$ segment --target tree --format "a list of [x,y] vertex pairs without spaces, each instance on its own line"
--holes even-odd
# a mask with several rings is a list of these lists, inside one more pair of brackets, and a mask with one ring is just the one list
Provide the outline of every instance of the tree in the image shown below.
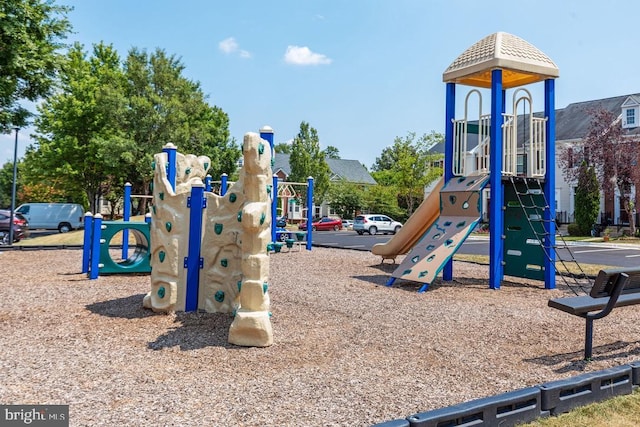
[[0,132],[9,133],[12,127],[24,127],[27,123],[31,113],[20,105],[21,100],[36,101],[40,98],[49,94],[57,71],[61,63],[62,55],[57,52],[63,46],[61,41],[72,28],[66,17],[69,7],[55,5],[53,1],[29,0],[3,0],[0,5]]
[[341,159],[340,155],[339,150],[337,147],[333,146],[326,146],[328,147],[324,150],[326,159],[327,158],[334,159]]
[[575,221],[581,235],[589,235],[594,223],[596,223],[600,207],[600,191],[595,171],[592,166],[587,166],[586,162],[582,162],[578,174],[577,188],[575,194]]
[[290,154],[291,152],[291,144],[284,142],[283,143],[279,143],[274,145],[274,150],[276,153],[285,154]]
[[581,156],[588,166],[593,166],[599,184],[605,195],[612,198],[616,192],[619,196],[621,203],[629,218],[629,226],[631,234],[635,236],[635,218],[633,214],[635,209],[635,197],[631,190],[640,185],[640,171],[638,167],[638,160],[640,143],[635,137],[627,136],[620,123],[620,118],[607,110],[599,109],[590,112],[591,118],[588,131],[581,144],[574,147],[568,147],[560,153],[559,162],[567,181],[575,181],[577,177],[576,159]]
[[341,180],[336,182],[332,182],[329,188],[327,196],[330,205],[337,215],[344,219],[353,219],[355,212],[361,210],[365,199],[365,191],[362,186],[357,184],[348,182],[344,180]]
[[393,146],[385,148],[373,167],[373,177],[380,184],[396,188],[398,199],[406,207],[408,216],[412,214],[415,207],[423,198],[424,187],[442,175],[442,169],[436,165],[441,155],[430,153],[429,149],[444,139],[442,135],[432,131],[429,135],[425,134],[416,140],[416,134],[411,132],[404,138],[396,137]]
[[317,131],[306,122],[302,121],[300,127],[300,131],[293,141],[290,158],[291,172],[289,180],[295,182],[305,182],[310,175],[314,178],[314,197],[316,204],[321,204],[324,200],[329,188],[330,182],[330,169],[325,159],[324,152],[320,150],[320,146]]

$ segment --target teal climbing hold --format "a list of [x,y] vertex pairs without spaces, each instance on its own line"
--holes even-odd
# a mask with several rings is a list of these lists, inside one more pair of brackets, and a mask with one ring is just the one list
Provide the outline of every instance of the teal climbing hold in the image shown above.
[[216,292],[214,297],[217,302],[221,303],[224,301],[225,295],[224,291],[219,290],[219,291]]
[[152,160],[151,165],[152,170],[155,170],[156,166],[156,164],[154,160],[153,162]]
[[157,213],[156,205],[153,205],[152,207],[152,211],[155,216]]
[[209,167],[209,163],[208,162],[204,162],[203,165],[203,166],[206,171]]
[[185,171],[185,174],[189,175],[191,172],[191,168],[187,168]]
[[419,261],[420,257],[417,255],[415,256],[410,260],[414,263],[417,263]]
[[263,225],[265,221],[266,217],[266,215],[263,211],[263,213],[261,213],[260,220],[260,225]]
[[238,292],[241,292],[242,282],[243,281],[238,281],[237,284]]
[[452,225],[452,222],[450,221],[446,221],[443,225],[444,227],[448,227]]
[[428,275],[428,271],[426,269],[425,271],[421,271],[418,276],[420,278],[422,278]]
[[451,246],[454,242],[453,239],[450,239],[446,240],[446,241],[444,245],[447,247]]
[[236,193],[230,193],[229,198],[230,202],[233,203],[237,200],[237,196]]
[[267,191],[267,195],[268,193],[270,196],[272,189],[272,184],[271,186],[270,184],[266,186]]
[[222,267],[225,267],[225,269],[228,265],[228,261],[225,257],[225,259],[221,259],[220,264],[221,262]]
[[239,211],[237,214],[237,221],[240,222],[242,221],[242,211]]
[[432,236],[432,239],[436,240],[440,239],[441,235],[440,233],[436,233],[436,234]]
[[436,256],[437,255],[433,254],[431,255],[427,258],[427,262],[429,262],[433,261],[433,260]]
[[426,248],[427,251],[430,251],[434,249],[436,247],[433,245],[428,245]]
[[163,263],[165,259],[166,255],[165,251],[159,251],[159,254],[158,254],[160,262]]
[[152,181],[149,185],[150,191],[153,192],[153,187],[154,189],[153,183]]
[[265,147],[263,143],[259,143],[258,147],[258,151],[259,155],[262,155],[264,152]]
[[405,270],[402,274],[403,275],[407,275],[411,273],[413,271],[410,269]]
[[167,231],[170,232],[171,232],[172,228],[172,226],[171,222],[166,222],[165,226]]
[[263,294],[266,294],[268,290],[268,285],[265,281],[265,283],[263,283]]
[[457,199],[455,195],[450,195],[449,198],[449,200],[451,204],[455,204]]
[[160,192],[159,195],[160,200],[164,200],[164,192]]
[[214,226],[214,230],[217,235],[220,235],[222,233],[223,229],[223,224],[221,223],[216,223]]
[[157,294],[160,299],[163,299],[165,295],[166,291],[164,287],[162,286],[158,288]]
[[467,178],[463,177],[459,177],[458,179],[458,183],[461,183]]
[[457,224],[456,225],[457,228],[460,228],[465,226],[466,225],[466,221],[462,221]]

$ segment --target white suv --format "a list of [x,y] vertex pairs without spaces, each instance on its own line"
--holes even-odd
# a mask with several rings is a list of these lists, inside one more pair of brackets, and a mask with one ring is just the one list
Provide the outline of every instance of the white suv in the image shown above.
[[358,215],[355,219],[353,226],[353,230],[355,231],[360,235],[367,231],[371,236],[381,232],[385,234],[390,233],[394,234],[399,231],[402,226],[402,224],[385,215],[373,214],[368,214],[366,215]]

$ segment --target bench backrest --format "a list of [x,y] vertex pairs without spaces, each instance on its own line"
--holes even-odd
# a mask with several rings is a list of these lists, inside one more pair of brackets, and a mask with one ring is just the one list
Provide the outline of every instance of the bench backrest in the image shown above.
[[615,286],[621,273],[626,273],[629,277],[627,284],[621,294],[636,293],[640,292],[640,267],[635,267],[633,268],[625,268],[601,270],[596,278],[590,293],[590,296],[594,298],[607,297],[611,296],[615,288]]

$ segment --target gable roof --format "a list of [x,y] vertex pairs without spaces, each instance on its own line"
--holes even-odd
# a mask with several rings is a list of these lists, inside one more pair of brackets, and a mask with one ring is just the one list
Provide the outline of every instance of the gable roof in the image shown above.
[[[352,183],[376,185],[376,182],[364,166],[358,160],[336,159],[327,158],[326,160],[331,172],[330,180],[334,181],[342,179]],[[272,168],[274,174],[281,170],[288,177],[291,173],[290,158],[289,154],[276,153],[273,167]]]

